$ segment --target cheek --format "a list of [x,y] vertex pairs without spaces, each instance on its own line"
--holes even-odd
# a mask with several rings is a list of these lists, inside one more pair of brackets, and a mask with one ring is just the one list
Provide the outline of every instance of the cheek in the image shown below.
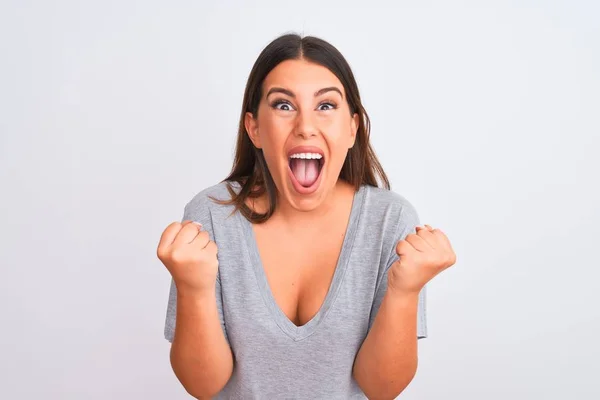
[[276,148],[285,142],[287,132],[289,132],[288,123],[279,118],[270,118],[266,116],[262,119],[259,119],[259,133],[263,147],[263,148],[272,149]]
[[324,121],[323,129],[321,130],[325,133],[325,137],[329,144],[331,151],[335,151],[337,153],[343,153],[344,158],[352,139],[350,121],[339,119],[337,120]]
[[264,115],[264,117],[259,119],[259,133],[264,156],[269,169],[274,176],[278,176],[282,166],[282,160],[283,150],[290,131],[289,126],[289,122],[282,118],[278,118],[267,115]]

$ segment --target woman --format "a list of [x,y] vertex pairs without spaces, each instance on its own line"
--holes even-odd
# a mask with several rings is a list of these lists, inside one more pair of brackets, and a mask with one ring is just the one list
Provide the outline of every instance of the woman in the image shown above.
[[345,59],[332,45],[318,38],[284,34],[268,45],[259,56],[251,72],[246,86],[232,173],[223,181],[198,193],[186,206],[182,223],[171,223],[162,234],[157,254],[173,276],[164,335],[172,343],[170,360],[173,370],[185,389],[196,398],[323,399],[373,398],[393,399],[410,383],[417,369],[417,338],[426,338],[425,283],[456,261],[448,238],[438,229],[420,226],[416,210],[405,198],[389,190],[389,182],[369,143],[369,120],[362,105],[355,79]]

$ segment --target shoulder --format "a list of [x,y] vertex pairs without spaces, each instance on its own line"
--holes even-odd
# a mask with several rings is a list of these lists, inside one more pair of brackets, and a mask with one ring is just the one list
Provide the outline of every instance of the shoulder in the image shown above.
[[372,216],[388,220],[398,221],[400,225],[405,224],[418,223],[419,216],[416,208],[408,198],[401,194],[392,190],[371,186],[366,186],[365,204],[364,205],[366,215]]
[[231,196],[228,190],[228,185],[232,187],[236,191],[239,187],[237,182],[231,182],[223,181],[203,189],[196,193],[189,201],[186,205],[186,209],[193,210],[201,208],[212,207],[217,203],[213,200],[230,200]]
[[185,205],[184,215],[184,219],[199,221],[204,225],[209,221],[223,214],[230,212],[234,209],[234,205],[221,204],[217,201],[226,201],[231,200],[231,195],[228,188],[229,187],[236,192],[239,190],[239,184],[236,182],[223,181],[205,188],[196,193]]
[[415,232],[415,227],[420,224],[418,212],[412,202],[405,196],[397,192],[383,188],[368,186],[366,192],[363,212],[361,218],[365,218],[367,226],[377,227],[375,234],[368,236],[368,240],[372,241],[374,236],[380,238],[382,254],[387,255],[381,259],[387,261],[380,266],[380,273],[390,266],[393,261],[397,259],[397,255],[395,251],[398,241],[404,240],[407,235]]

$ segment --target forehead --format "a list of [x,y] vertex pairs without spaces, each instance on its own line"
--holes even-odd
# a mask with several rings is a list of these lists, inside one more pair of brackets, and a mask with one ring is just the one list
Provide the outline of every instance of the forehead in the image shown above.
[[292,91],[299,95],[309,93],[311,97],[318,90],[327,87],[336,86],[345,95],[344,88],[340,80],[328,69],[318,64],[303,60],[287,60],[277,65],[265,78],[264,84],[265,94],[271,87],[282,87]]

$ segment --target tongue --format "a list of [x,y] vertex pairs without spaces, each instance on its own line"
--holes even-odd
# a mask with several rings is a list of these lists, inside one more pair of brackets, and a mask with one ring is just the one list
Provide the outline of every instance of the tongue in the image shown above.
[[296,179],[301,185],[305,187],[309,187],[313,185],[316,181],[318,177],[319,173],[319,160],[315,159],[297,159],[293,158],[291,161],[291,169]]

